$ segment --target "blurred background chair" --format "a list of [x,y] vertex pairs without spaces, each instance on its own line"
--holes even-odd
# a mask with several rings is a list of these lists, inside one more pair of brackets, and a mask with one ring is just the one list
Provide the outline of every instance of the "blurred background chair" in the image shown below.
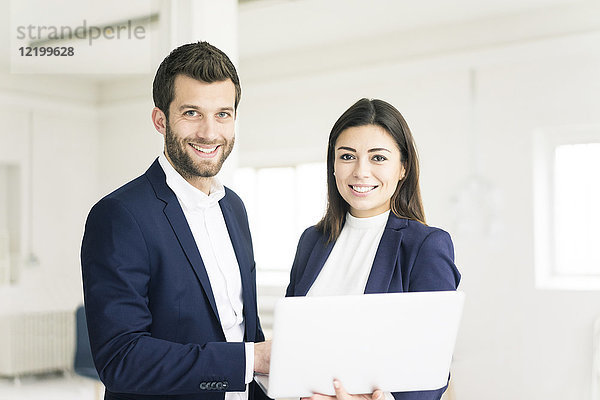
[[84,306],[80,305],[76,310],[76,348],[74,362],[74,372],[79,375],[93,379],[95,382],[95,398],[100,399],[104,390],[93,361],[89,339]]

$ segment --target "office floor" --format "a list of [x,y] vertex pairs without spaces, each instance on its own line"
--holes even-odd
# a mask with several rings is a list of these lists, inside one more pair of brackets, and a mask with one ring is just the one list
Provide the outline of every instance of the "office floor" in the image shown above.
[[12,379],[0,378],[0,400],[94,400],[103,397],[97,395],[97,391],[101,389],[100,385],[91,379],[69,374],[49,374],[45,375],[32,377],[23,377],[17,380]]

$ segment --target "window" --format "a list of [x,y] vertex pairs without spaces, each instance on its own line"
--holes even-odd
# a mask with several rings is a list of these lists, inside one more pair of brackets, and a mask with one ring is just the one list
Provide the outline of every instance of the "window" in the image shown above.
[[286,284],[289,278],[289,271],[292,265],[299,237],[306,228],[315,224],[320,220],[325,210],[326,202],[326,163],[311,163],[289,167],[267,168],[238,168],[234,174],[234,187],[246,205],[252,235],[257,268],[261,270],[259,281],[271,280],[270,284]]
[[534,183],[535,187],[534,205],[535,215],[535,245],[536,285],[541,288],[566,289],[600,289],[600,254],[597,250],[600,240],[600,128],[576,128],[536,132],[535,146],[536,150]]

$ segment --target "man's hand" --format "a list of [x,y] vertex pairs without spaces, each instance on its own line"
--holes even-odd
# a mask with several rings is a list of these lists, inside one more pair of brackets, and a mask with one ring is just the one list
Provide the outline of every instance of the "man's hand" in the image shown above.
[[335,396],[331,396],[320,394],[313,394],[313,396],[307,398],[303,398],[300,400],[366,400],[383,400],[384,398],[383,392],[380,390],[376,390],[370,394],[351,394],[347,393],[341,384],[337,379],[334,379],[333,383],[336,395]]
[[271,343],[271,339],[263,342],[257,343],[254,344],[254,371],[259,373],[269,374],[270,363]]

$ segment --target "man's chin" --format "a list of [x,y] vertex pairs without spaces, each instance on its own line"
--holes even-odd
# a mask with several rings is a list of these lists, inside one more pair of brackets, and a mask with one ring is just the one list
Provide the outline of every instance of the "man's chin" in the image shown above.
[[195,171],[196,175],[196,176],[204,178],[211,178],[217,175],[220,171],[222,167],[223,163],[224,162],[221,162],[217,164],[219,165],[196,165]]
[[[217,175],[225,162],[226,156],[220,155],[213,158],[201,158],[193,154],[188,154],[185,155],[181,154],[181,157],[167,157],[173,160],[172,164],[179,173],[187,179],[194,178],[211,178]],[[218,151],[223,151],[220,147]]]

